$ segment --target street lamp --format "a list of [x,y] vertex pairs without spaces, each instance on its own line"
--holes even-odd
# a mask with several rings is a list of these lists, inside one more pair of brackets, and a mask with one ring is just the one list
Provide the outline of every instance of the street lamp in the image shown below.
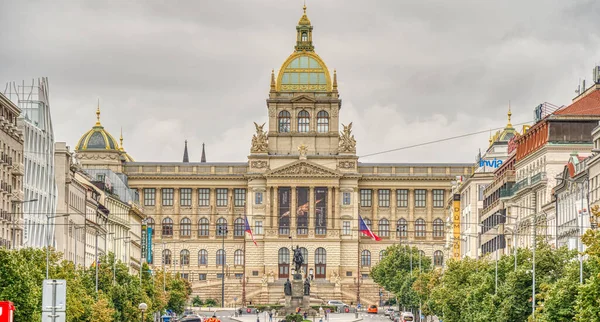
[[[15,224],[15,220],[14,216],[15,214],[14,212],[11,216],[12,226],[12,242],[11,242],[13,251],[15,248],[16,250],[16,233]],[[26,203],[35,202],[39,200],[37,199],[30,199],[32,200],[27,200],[18,202],[16,203],[20,203],[22,205]],[[21,215],[23,212],[21,208],[21,210]]]
[[46,279],[49,279],[49,239],[48,228],[50,219],[54,218],[70,216],[70,214],[64,214],[60,215],[52,216],[46,215],[47,219],[46,226]]
[[140,303],[138,307],[141,312],[142,322],[144,322],[144,313],[147,309],[147,304],[145,303]]
[[222,272],[221,277],[222,281],[222,285],[221,303],[221,307],[224,308],[224,293],[225,287],[224,289],[225,265],[226,259],[224,246],[225,238],[228,232],[227,227],[222,224],[218,226],[218,235],[222,236],[222,255],[221,260]]
[[[507,205],[510,207],[525,209],[529,210],[534,211],[533,222],[533,241],[532,264],[532,317],[535,321],[535,305],[536,307],[535,298],[536,293],[535,288],[536,284],[535,279],[536,264],[535,259],[537,243],[536,239],[537,239],[536,215],[537,209],[532,207],[519,206],[515,205]],[[540,210],[547,216],[546,212],[542,209]],[[516,223],[515,228],[516,230]]]

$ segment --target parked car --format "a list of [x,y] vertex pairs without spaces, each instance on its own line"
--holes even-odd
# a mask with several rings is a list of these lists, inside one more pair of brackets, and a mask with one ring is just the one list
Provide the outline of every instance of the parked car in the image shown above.
[[394,312],[392,316],[389,318],[394,322],[399,322],[401,317],[401,312]]
[[385,308],[384,315],[387,316],[392,317],[394,312],[394,309],[392,308],[387,308],[386,310]]
[[337,312],[344,312],[345,310],[345,309],[349,308],[349,305],[348,305],[343,302],[339,300],[331,300],[326,304],[329,306],[335,306]]
[[414,317],[412,313],[410,312],[403,312],[400,317],[399,322],[410,322],[414,321]]
[[378,307],[375,305],[370,305],[367,311],[367,313],[372,314],[377,314],[378,312]]

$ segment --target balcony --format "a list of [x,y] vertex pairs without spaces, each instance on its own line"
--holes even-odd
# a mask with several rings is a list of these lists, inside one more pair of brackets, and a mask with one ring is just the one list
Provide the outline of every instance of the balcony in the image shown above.
[[546,174],[545,172],[541,172],[536,174],[532,176],[531,177],[531,185],[533,185],[537,183],[542,181],[543,179],[544,181],[547,179]]
[[23,176],[24,174],[24,168],[23,164],[19,163],[14,163],[12,167],[11,174],[15,176]]
[[14,202],[20,203],[20,202],[24,201],[24,194],[22,191],[14,190],[16,191],[12,191],[11,196],[11,201]]

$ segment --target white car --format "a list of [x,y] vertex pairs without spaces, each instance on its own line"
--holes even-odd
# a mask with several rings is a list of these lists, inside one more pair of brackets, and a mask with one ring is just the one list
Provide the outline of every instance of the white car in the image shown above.
[[385,316],[392,316],[394,312],[394,309],[392,308],[387,308],[384,313]]

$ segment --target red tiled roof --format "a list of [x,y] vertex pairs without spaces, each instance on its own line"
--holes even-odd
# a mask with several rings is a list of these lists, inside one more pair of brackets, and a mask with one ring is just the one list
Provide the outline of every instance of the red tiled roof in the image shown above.
[[585,96],[568,106],[562,109],[555,112],[554,115],[600,115],[600,89],[597,89]]

